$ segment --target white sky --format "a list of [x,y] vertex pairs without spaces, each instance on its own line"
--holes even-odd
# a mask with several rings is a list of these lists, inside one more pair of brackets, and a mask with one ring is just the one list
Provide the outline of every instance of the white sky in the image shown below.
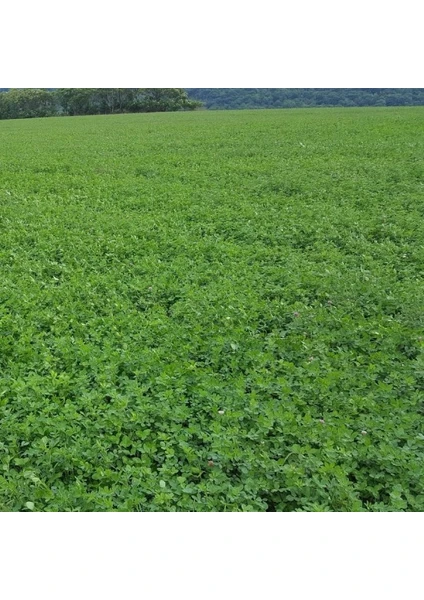
[[359,0],[354,3],[337,0],[265,1],[252,3],[217,0],[213,2],[165,0],[147,3],[125,0],[115,3],[76,0],[65,4],[50,0],[14,2],[6,2],[2,8],[0,87],[423,87],[422,66],[422,19],[415,0],[394,3],[372,0]]

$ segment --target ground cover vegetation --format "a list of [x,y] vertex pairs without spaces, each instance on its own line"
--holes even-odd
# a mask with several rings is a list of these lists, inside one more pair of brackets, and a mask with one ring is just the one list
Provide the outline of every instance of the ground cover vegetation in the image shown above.
[[424,145],[422,108],[376,108],[166,113],[2,121],[0,125],[0,509],[6,511],[423,511],[424,307]]

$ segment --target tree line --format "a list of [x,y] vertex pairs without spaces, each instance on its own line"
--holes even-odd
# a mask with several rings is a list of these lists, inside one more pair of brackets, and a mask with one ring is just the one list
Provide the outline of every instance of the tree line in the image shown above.
[[187,91],[181,88],[75,88],[47,89],[0,89],[0,119],[11,119],[70,115],[68,116],[145,112],[160,112],[186,110],[193,110],[202,106],[202,102],[188,97]]
[[102,88],[18,89],[0,88],[0,119],[9,119],[66,115],[89,115],[140,112],[156,112],[190,110],[202,107],[210,109],[294,108],[299,107],[334,106],[358,107],[365,106],[408,106],[424,105],[424,89],[418,88],[231,88]]
[[265,108],[287,108],[325,106],[344,106],[348,107],[375,106],[389,106],[424,105],[424,89],[415,88],[281,88],[187,88],[187,92],[192,98],[203,102],[207,109],[242,109]]

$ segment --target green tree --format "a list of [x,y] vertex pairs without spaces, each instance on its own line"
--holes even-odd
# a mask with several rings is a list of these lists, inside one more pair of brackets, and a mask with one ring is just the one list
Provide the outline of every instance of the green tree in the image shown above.
[[1,93],[0,98],[0,118],[13,119],[20,118],[43,117],[50,116],[55,113],[55,101],[53,95],[49,91],[42,89],[36,89],[31,88],[27,89],[12,89],[6,92]]

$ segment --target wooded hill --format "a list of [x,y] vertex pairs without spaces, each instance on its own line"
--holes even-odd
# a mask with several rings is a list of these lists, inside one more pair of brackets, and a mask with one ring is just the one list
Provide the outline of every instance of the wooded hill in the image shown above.
[[209,109],[241,109],[264,108],[285,108],[327,106],[345,106],[349,107],[362,106],[389,106],[424,105],[424,89],[416,88],[282,88],[187,88],[188,95],[192,98],[203,102],[205,107]]

